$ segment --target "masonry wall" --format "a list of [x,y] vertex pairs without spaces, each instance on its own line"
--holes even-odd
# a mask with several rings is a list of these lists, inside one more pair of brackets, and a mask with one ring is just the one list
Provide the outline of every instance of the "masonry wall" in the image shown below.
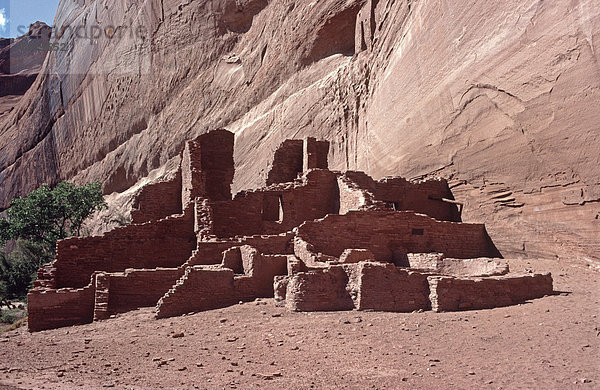
[[410,210],[418,213],[422,213],[441,221],[449,221],[460,222],[461,218],[458,210],[457,205],[441,201],[442,198],[453,200],[454,198],[445,180],[441,179],[435,180],[429,180],[421,182],[410,182],[403,178],[384,178],[376,183],[375,191],[374,192],[376,199],[387,203],[393,205],[396,210]]
[[244,237],[233,240],[213,241],[207,242],[199,241],[196,248],[187,262],[185,266],[196,265],[203,265],[220,264],[223,256],[223,252],[233,247],[239,247],[245,245],[249,245],[256,248],[260,253],[267,254],[289,254],[293,253],[293,245],[292,243],[293,233],[289,232],[278,235],[260,235]]
[[275,277],[274,285],[276,300],[280,304],[284,303],[288,309],[298,311],[329,311],[354,309],[399,312],[408,312],[421,309],[426,310],[430,309],[429,292],[429,286],[426,275],[398,268],[390,264],[370,262],[363,262],[356,264],[332,266],[324,269],[298,273],[285,277]]
[[360,310],[370,310],[396,312],[409,312],[420,309],[425,310],[430,309],[429,286],[426,274],[400,269],[391,264],[371,263],[362,263],[358,265],[359,274],[359,284],[356,302],[356,308]]
[[292,275],[288,277],[286,288],[285,303],[286,308],[293,311],[327,311],[350,310],[354,309],[354,303],[350,294],[346,287],[348,283],[348,276],[342,266],[333,266],[323,270],[303,272]]
[[238,193],[233,201],[211,203],[212,229],[212,234],[220,238],[266,234],[271,235],[289,231],[305,221],[321,218],[330,213],[337,213],[339,206],[339,198],[335,174],[326,170],[314,170],[307,173],[303,180],[292,183],[271,186],[263,190]]
[[456,204],[441,201],[441,199],[454,199],[446,181],[442,179],[429,180],[420,182],[412,182],[402,178],[385,178],[376,182],[369,176],[362,172],[348,171],[339,177],[341,202],[340,214],[344,214],[347,210],[357,209],[361,206],[375,206],[380,209],[387,209],[401,211],[412,211],[428,215],[440,221],[446,221],[461,222],[460,214]]
[[285,140],[274,153],[272,165],[267,177],[266,183],[267,185],[290,182],[296,179],[303,171],[303,140]]
[[131,225],[117,228],[101,236],[93,237],[77,237],[59,241],[57,245],[57,255],[54,263],[56,283],[57,288],[68,287],[79,288],[87,285],[94,271],[115,272],[121,272],[128,268],[148,269],[160,267],[175,268],[186,262],[196,245],[196,237],[193,231],[193,218],[189,208],[185,214],[139,225]]
[[487,234],[484,225],[446,222],[437,221],[427,216],[410,212],[362,211],[352,211],[345,215],[329,215],[322,220],[307,222],[298,228],[298,237],[310,244],[312,252],[339,257],[345,249],[368,249],[372,251],[377,261],[395,262],[399,265],[409,265],[400,263],[406,260],[406,253],[431,252],[442,252],[448,257],[463,258],[490,257],[501,257]]
[[233,180],[234,170],[233,152],[234,144],[234,134],[224,129],[220,129],[204,134],[193,140],[186,143],[182,156],[182,203],[184,208],[198,197],[206,198],[217,201],[231,200],[231,184]]
[[303,154],[303,171],[306,172],[311,169],[328,169],[328,165],[329,141],[319,141],[312,137],[309,137],[304,140],[303,147],[304,147]]
[[215,266],[194,266],[187,269],[185,274],[172,289],[171,289],[158,301],[156,318],[162,318],[185,314],[185,313],[209,310],[228,306],[238,302],[234,293],[234,274],[232,270]]
[[382,210],[386,207],[383,203],[379,205],[375,199],[374,194],[370,191],[374,190],[374,183],[368,176],[364,175],[368,180],[368,182],[373,183],[371,190],[369,185],[362,185],[351,179],[350,180],[346,174],[338,176],[339,202],[339,214],[343,215],[352,210],[358,210],[366,207],[379,206]]
[[550,274],[530,274],[526,275],[490,277],[486,278],[458,278],[447,276],[432,276],[428,278],[430,286],[430,297],[433,311],[444,311],[473,310],[513,305],[529,300],[552,294],[553,290],[552,283],[552,278]]
[[181,176],[181,170],[179,170],[173,179],[147,185],[143,187],[134,199],[131,215],[133,224],[139,224],[151,221],[159,220],[171,215],[182,213],[182,202],[181,187],[182,183]]
[[94,301],[94,289],[91,283],[90,285],[80,289],[40,290],[32,290],[28,295],[28,330],[32,332],[80,324],[90,323],[93,321]]
[[125,312],[142,307],[151,307],[155,306],[161,297],[184,275],[184,269],[172,269],[158,268],[156,269],[128,270],[123,273],[116,273],[110,274],[110,281],[108,305],[108,312],[112,314],[115,313]]

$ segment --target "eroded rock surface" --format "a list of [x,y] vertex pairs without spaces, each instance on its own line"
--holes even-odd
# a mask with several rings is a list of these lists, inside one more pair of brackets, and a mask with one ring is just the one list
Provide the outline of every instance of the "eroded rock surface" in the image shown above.
[[182,2],[170,0],[148,0],[134,4],[118,3],[105,8],[100,1],[62,1],[54,24],[62,42],[76,40],[68,26],[128,26],[118,38],[80,39],[71,51],[51,53],[41,76],[16,109],[0,121],[0,206],[41,184],[70,178],[80,182],[102,179],[106,193],[126,190],[149,172],[175,158],[185,141],[214,128],[226,128],[236,133],[236,174],[233,190],[261,187],[266,182],[270,155],[284,139],[312,136],[331,141],[329,160],[332,169],[363,170],[377,179],[390,174],[412,178],[439,175],[449,177],[457,200],[465,203],[463,217],[466,222],[485,222],[494,241],[505,255],[574,256],[592,262],[600,256],[600,181],[599,158],[600,88],[600,10],[592,0],[574,2],[510,1],[500,2],[356,0],[291,1],[231,0]]
[[15,39],[10,39],[0,38],[0,122],[17,105],[21,98],[32,85],[41,69],[47,54],[49,41],[51,32],[51,28],[41,21],[30,25],[29,31],[25,34]]

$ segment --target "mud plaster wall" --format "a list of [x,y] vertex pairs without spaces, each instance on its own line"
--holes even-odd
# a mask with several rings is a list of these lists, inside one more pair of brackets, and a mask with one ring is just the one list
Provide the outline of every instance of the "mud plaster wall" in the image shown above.
[[377,182],[374,193],[377,200],[387,202],[392,204],[396,210],[400,210],[413,211],[418,213],[422,213],[441,221],[449,221],[460,222],[461,220],[457,206],[454,204],[443,202],[440,199],[444,198],[454,200],[453,196],[445,180],[430,180],[418,183],[412,183],[403,178],[387,178]]

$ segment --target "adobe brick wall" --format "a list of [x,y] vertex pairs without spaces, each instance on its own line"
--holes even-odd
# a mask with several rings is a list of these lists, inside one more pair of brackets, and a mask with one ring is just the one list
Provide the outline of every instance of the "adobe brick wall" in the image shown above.
[[430,298],[433,310],[438,312],[445,311],[471,310],[484,309],[518,304],[530,299],[539,298],[553,293],[552,280],[551,274],[529,274],[523,275],[502,276],[483,278],[458,278],[447,276],[432,276],[428,277],[430,288]]
[[274,153],[273,160],[266,181],[267,185],[294,181],[303,171],[303,140],[285,140]]
[[364,211],[352,211],[345,215],[329,215],[321,220],[306,222],[298,228],[298,238],[310,244],[312,252],[339,257],[346,248],[367,249],[372,251],[377,261],[392,262],[408,253],[429,252],[442,252],[446,257],[465,258],[488,257],[501,257],[487,234],[484,225],[447,222],[438,221],[425,215],[408,212]]
[[182,214],[182,202],[181,187],[182,185],[181,172],[180,168],[173,179],[147,185],[143,187],[135,197],[133,203],[133,209],[131,213],[132,224],[140,224],[145,222],[158,220],[174,214]]
[[32,332],[80,324],[90,323],[93,321],[94,303],[94,288],[91,284],[83,288],[79,289],[39,290],[31,290],[28,296],[28,327],[30,332]]
[[202,135],[191,141],[186,142],[182,155],[182,204],[184,208],[196,198],[200,197],[212,200],[231,200],[231,184],[233,180],[234,170],[233,152],[234,146],[234,134],[224,129],[218,129]]
[[173,268],[180,266],[187,261],[196,246],[196,237],[193,231],[193,216],[190,207],[185,214],[139,225],[130,225],[117,228],[101,236],[91,237],[76,237],[62,240],[57,243],[57,255],[54,263],[56,283],[57,288],[69,287],[80,288],[85,286],[89,283],[90,277],[95,271],[114,272],[121,272],[128,268],[154,268],[158,267]]
[[[338,200],[337,182],[335,173],[325,170],[311,170],[302,179],[291,183],[270,186],[265,189],[256,191],[244,191],[237,194],[233,201],[211,203],[212,230],[211,234],[220,238],[266,234],[271,235],[289,231],[304,221],[322,218],[327,214],[337,212],[339,207]],[[274,220],[272,208],[276,208],[274,212],[279,213],[279,201],[281,197],[283,213],[280,220]]]

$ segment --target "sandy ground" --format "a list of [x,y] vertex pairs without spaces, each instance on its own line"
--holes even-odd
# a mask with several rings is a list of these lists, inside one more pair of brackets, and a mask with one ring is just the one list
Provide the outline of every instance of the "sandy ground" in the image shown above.
[[0,336],[0,389],[68,389],[72,388],[161,389],[242,389],[255,388],[278,389],[417,389],[600,389],[600,274],[585,267],[562,260],[510,261],[511,270],[547,270],[553,273],[557,294],[513,307],[454,313],[402,313],[356,312],[293,313],[274,307],[271,299],[237,305],[229,308],[163,320],[154,320],[151,309],[143,309],[97,323],[30,334],[22,328]]

